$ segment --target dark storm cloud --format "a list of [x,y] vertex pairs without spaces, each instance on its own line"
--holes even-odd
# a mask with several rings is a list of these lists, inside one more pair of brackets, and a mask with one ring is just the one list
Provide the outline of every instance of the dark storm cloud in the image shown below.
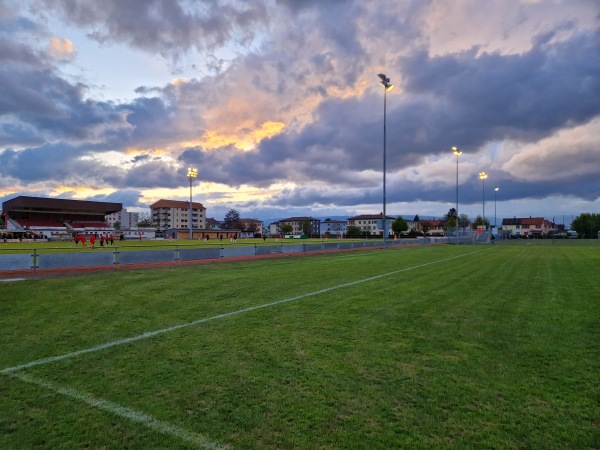
[[[217,54],[212,77],[138,87],[136,100],[120,103],[94,101],[86,84],[69,81],[59,66],[23,37],[27,32],[45,41],[53,34],[35,22],[12,20],[0,33],[0,175],[24,182],[66,182],[117,188],[128,202],[140,203],[137,189],[186,186],[185,166],[199,167],[201,180],[237,187],[244,185],[266,188],[281,182],[299,185],[266,201],[278,208],[319,205],[351,208],[359,203],[380,210],[383,131],[383,92],[375,73],[383,69],[399,87],[387,94],[387,141],[388,201],[454,203],[454,188],[438,176],[429,178],[426,161],[439,160],[455,144],[466,152],[461,161],[484,157],[483,151],[490,142],[534,143],[580,124],[588,124],[600,115],[600,39],[597,31],[576,31],[574,21],[561,23],[555,30],[533,38],[531,49],[522,53],[485,53],[485,46],[436,56],[431,53],[422,19],[436,2],[398,2],[379,9],[368,2],[277,0],[278,8],[267,10],[262,2],[196,2],[157,0],[144,1],[36,0],[39,13],[85,29],[99,42],[129,46],[176,60],[190,50],[205,50],[237,42],[248,42],[260,33],[260,45],[222,65]],[[564,194],[591,201],[600,196],[596,178],[586,175],[552,181],[518,180],[518,174],[505,172],[490,162],[494,183],[502,183],[502,198],[543,198],[552,194]],[[264,139],[250,152],[229,145],[217,149],[179,148],[206,139],[205,130],[226,142],[241,141],[267,122],[280,122],[286,126],[280,134]],[[480,203],[481,185],[475,175],[460,185],[461,203]],[[129,149],[148,153],[129,157],[121,167],[104,161],[98,153]],[[582,166],[593,155],[594,136],[572,152],[572,166]],[[566,159],[545,161],[545,173],[559,172]],[[176,162],[152,152],[153,148],[170,153]],[[526,165],[535,166],[535,158],[521,158]],[[220,197],[234,201],[233,194],[222,193]],[[414,168],[416,177],[401,176]]]
[[[38,65],[48,66],[44,56],[36,52],[27,45],[19,43],[14,40],[6,38],[0,35],[0,60],[3,64]],[[0,25],[4,25],[4,23],[0,21]]]
[[80,182],[91,178],[98,169],[92,161],[86,160],[79,160],[80,150],[63,144],[46,144],[40,147],[24,149],[19,151],[7,149],[0,153],[0,176],[16,178],[25,183],[30,183],[47,180],[62,181],[76,179]]
[[91,38],[103,43],[126,43],[131,46],[150,52],[157,52],[166,57],[171,57],[191,49],[205,50],[223,46],[231,41],[243,43],[251,41],[255,36],[256,31],[264,22],[267,16],[266,8],[262,2],[219,2],[218,7],[208,6],[201,2],[162,0],[105,0],[101,2],[90,0],[39,0],[41,14],[59,14],[67,21],[80,27],[94,29],[88,34]]
[[314,8],[331,7],[331,5],[350,5],[355,2],[351,0],[328,0],[326,3],[321,0],[276,0],[276,3],[291,9],[291,10],[296,12],[302,10]]
[[112,104],[85,99],[86,86],[80,83],[72,84],[61,77],[48,65],[46,60],[30,48],[15,42],[0,39],[0,52],[3,58],[3,63],[0,67],[0,140],[3,145],[26,145],[35,142],[42,144],[47,141],[66,140],[98,140],[106,128],[113,126],[122,127],[122,118]]
[[140,97],[128,103],[101,102],[86,98],[87,86],[77,82],[73,83],[62,77],[56,68],[52,67],[45,58],[30,47],[0,37],[0,54],[3,63],[0,67],[0,145],[7,147],[31,147],[36,144],[42,146],[48,142],[62,142],[67,146],[84,143],[78,148],[97,151],[118,150],[130,146],[164,146],[176,136],[185,137],[185,133],[173,124],[178,118],[176,109],[178,102],[168,88],[159,93],[161,97]]
[[459,54],[430,58],[423,51],[403,60],[404,77],[407,90],[415,95],[431,96],[435,105],[444,112],[447,118],[434,124],[431,145],[422,147],[428,152],[439,151],[440,139],[443,135],[447,147],[449,141],[476,148],[487,141],[508,138],[527,142],[544,137],[567,124],[573,125],[585,123],[600,113],[600,58],[594,57],[600,53],[600,34],[596,32],[583,32],[566,41],[549,43],[547,39],[538,39],[530,51],[518,55],[484,54],[478,56],[476,50]]
[[124,190],[119,190],[107,195],[98,195],[87,198],[86,200],[105,202],[111,202],[122,203],[124,206],[124,208],[131,207],[144,207],[148,206],[140,202],[141,196],[140,192],[133,189],[122,189]]
[[162,162],[154,161],[145,164],[137,165],[127,171],[122,181],[122,185],[137,188],[143,188],[162,187],[173,188],[180,187],[186,180],[184,176],[178,176],[176,169]]
[[[558,128],[587,122],[600,114],[600,58],[594,58],[600,49],[598,33],[579,33],[567,42],[550,43],[540,39],[531,50],[521,55],[478,54],[474,51],[432,58],[420,52],[404,60],[406,85],[402,94],[389,93],[387,125],[388,169],[392,171],[419,163],[426,156],[447,152],[453,144],[473,151],[490,141],[506,139],[528,142],[552,135]],[[315,121],[296,134],[284,134],[263,141],[254,152],[243,152],[230,149],[202,155],[207,174],[217,181],[237,184],[248,183],[263,186],[279,180],[301,181],[311,179],[351,185],[357,170],[381,170],[382,122],[380,106],[381,94],[368,91],[363,98],[340,99],[334,98],[324,100],[313,114]],[[416,189],[400,189],[404,194],[398,200],[451,200],[451,193],[436,196],[435,188],[427,193],[420,184]],[[557,183],[543,186],[546,194],[559,193],[566,188],[572,193],[572,186]]]
[[115,130],[115,145],[126,143],[130,145],[148,146],[157,145],[161,145],[173,138],[175,133],[173,121],[176,115],[172,105],[169,105],[163,98],[155,97],[140,97],[128,103],[120,105],[116,108],[126,114],[126,120],[129,125],[127,128]]

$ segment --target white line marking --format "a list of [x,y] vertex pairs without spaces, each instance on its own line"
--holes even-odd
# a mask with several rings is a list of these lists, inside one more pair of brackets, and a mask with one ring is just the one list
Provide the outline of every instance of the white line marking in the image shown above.
[[194,433],[183,429],[174,425],[156,419],[146,414],[117,404],[103,399],[99,399],[71,388],[61,387],[52,383],[23,374],[9,374],[9,376],[16,378],[24,382],[38,386],[73,399],[81,401],[91,406],[144,425],[152,430],[175,437],[201,448],[210,449],[223,449],[228,447],[213,442],[201,434]]
[[403,269],[398,270],[352,282],[342,284],[290,298],[250,307],[235,311],[221,314],[166,328],[148,332],[132,337],[109,342],[85,349],[80,350],[65,354],[44,358],[27,363],[3,369],[0,373],[5,374],[35,366],[54,362],[106,349],[112,347],[126,344],[184,328],[190,327],[211,321],[282,304],[329,292],[338,289],[349,287],[379,279],[400,273],[447,261],[478,253],[485,250],[479,250],[479,251],[467,253]]
[[10,282],[23,281],[27,280],[24,278],[7,278],[5,279],[0,279],[0,282]]

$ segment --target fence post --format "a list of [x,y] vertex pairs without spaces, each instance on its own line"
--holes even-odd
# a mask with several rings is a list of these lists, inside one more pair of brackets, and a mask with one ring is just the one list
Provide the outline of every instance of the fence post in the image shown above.
[[119,248],[118,246],[114,248],[113,255],[113,264],[116,268],[119,264]]
[[179,245],[176,245],[176,246],[174,250],[174,255],[175,253],[174,260],[177,262],[181,261],[180,260],[180,252]]
[[33,273],[35,276],[36,272],[36,269],[40,268],[38,263],[39,263],[38,259],[39,255],[37,253],[37,249],[34,248],[33,250],[33,254],[31,255],[32,259],[32,264],[31,268],[33,269]]

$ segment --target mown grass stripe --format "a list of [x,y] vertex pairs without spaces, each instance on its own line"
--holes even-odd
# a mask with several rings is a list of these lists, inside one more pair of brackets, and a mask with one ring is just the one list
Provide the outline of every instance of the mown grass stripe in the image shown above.
[[185,328],[191,327],[211,321],[258,310],[322,294],[336,290],[349,287],[405,272],[479,253],[485,250],[480,250],[425,263],[366,278],[351,282],[341,284],[327,288],[293,297],[263,304],[225,313],[162,329],[151,331],[135,336],[105,343],[92,347],[60,355],[39,359],[23,364],[3,369],[0,373],[7,374],[31,367],[59,361],[75,357],[84,354],[100,351],[105,349],[130,343]]

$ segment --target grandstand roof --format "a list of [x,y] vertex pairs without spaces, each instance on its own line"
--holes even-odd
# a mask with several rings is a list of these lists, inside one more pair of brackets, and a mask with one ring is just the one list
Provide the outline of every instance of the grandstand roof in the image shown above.
[[10,212],[24,211],[29,212],[63,212],[81,214],[104,215],[110,214],[122,210],[122,203],[102,202],[75,200],[37,197],[19,196],[7,201],[3,202],[3,212]]

